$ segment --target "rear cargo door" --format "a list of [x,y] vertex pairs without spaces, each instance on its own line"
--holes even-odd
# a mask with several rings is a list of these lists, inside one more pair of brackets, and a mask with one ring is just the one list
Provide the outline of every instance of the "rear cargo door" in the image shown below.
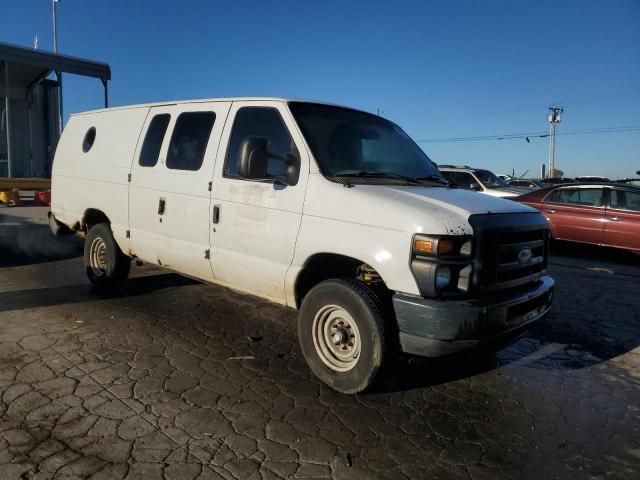
[[133,163],[131,188],[132,198],[131,235],[133,245],[139,245],[139,240],[145,245],[152,243],[154,256],[147,260],[188,275],[209,280],[214,278],[209,258],[211,212],[210,207],[210,188],[220,136],[231,102],[203,102],[153,108],[148,117],[148,134],[153,135],[154,119],[158,118],[158,131],[168,121],[156,164],[149,168],[144,166],[146,136],[142,145],[138,162]]
[[141,260],[154,263],[158,262],[158,243],[161,232],[161,217],[157,214],[159,198],[161,198],[162,170],[164,166],[160,163],[160,156],[171,122],[175,115],[175,105],[151,108],[144,125],[131,168],[129,188],[129,217],[130,247],[131,253]]

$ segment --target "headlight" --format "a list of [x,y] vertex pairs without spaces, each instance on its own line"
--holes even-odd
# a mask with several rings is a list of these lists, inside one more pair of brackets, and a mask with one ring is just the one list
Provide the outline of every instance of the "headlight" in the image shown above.
[[457,236],[439,236],[415,235],[413,242],[413,252],[418,255],[437,256],[463,256],[467,257],[471,256],[471,251],[472,243],[468,236],[459,237]]
[[451,279],[451,272],[450,267],[442,266],[437,269],[436,280],[435,284],[437,289],[443,289],[450,285]]
[[468,235],[460,236],[437,236],[417,234],[412,238],[411,268],[421,294],[426,297],[433,297],[458,292],[469,292],[469,276],[471,272],[471,260],[473,245],[472,237]]
[[469,257],[471,256],[472,246],[472,241],[468,240],[461,246],[460,251],[460,255]]

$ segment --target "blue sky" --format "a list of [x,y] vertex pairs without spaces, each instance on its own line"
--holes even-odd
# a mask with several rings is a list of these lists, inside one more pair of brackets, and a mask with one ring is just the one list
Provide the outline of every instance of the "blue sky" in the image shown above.
[[[398,123],[415,139],[425,139],[493,135],[547,130],[546,113],[551,102],[566,107],[557,142],[557,165],[568,175],[632,176],[640,167],[640,132],[562,136],[563,131],[622,126],[640,126],[640,0],[586,1],[418,1],[414,2],[350,1],[155,1],[113,0],[105,1],[61,0],[58,10],[59,52],[108,62],[112,66],[111,105],[189,98],[244,95],[311,98],[348,105],[374,112],[380,107],[384,116]],[[547,160],[548,138],[474,142],[420,143],[435,162],[482,166],[501,173],[530,171],[534,177]],[[0,41],[30,46],[36,33],[42,50],[52,49],[50,0],[0,0],[3,18]],[[65,113],[100,107],[102,88],[99,81],[65,76]]]

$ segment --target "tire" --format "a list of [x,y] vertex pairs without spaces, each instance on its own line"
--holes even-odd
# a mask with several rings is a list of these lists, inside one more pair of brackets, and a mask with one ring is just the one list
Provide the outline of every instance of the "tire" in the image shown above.
[[128,276],[130,268],[130,259],[122,253],[115,240],[108,224],[104,223],[100,223],[91,227],[86,237],[84,249],[84,259],[87,275],[91,283],[98,289],[102,291],[112,291],[122,286]]
[[364,391],[372,385],[384,363],[386,346],[384,311],[380,298],[365,284],[357,280],[347,278],[323,281],[310,290],[303,300],[298,320],[298,335],[303,354],[310,368],[317,377],[333,389],[344,394],[356,394]]

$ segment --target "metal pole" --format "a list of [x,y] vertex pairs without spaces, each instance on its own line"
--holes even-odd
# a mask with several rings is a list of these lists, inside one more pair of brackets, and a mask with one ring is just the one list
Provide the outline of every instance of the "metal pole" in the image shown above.
[[57,53],[57,30],[56,9],[56,5],[57,1],[56,0],[52,0],[52,4],[53,24],[53,47],[54,53]]
[[57,71],[58,89],[58,95],[59,127],[59,132],[61,135],[63,128],[63,103],[62,80],[62,73]]
[[104,107],[107,108],[108,108],[108,81],[103,79],[102,80],[102,81],[104,89]]
[[549,168],[548,177],[553,179],[555,167],[555,157],[556,135],[556,126],[561,120],[562,114],[564,110],[562,107],[558,107],[554,105],[549,107],[549,111],[548,120],[550,124],[550,131],[549,138],[550,136],[549,153]]
[[5,101],[6,123],[6,134],[7,156],[7,175],[10,179],[12,176],[12,158],[11,131],[11,122],[9,82],[9,63],[4,61],[5,77],[5,82],[6,94]]
[[551,142],[552,146],[551,157],[551,167],[550,173],[551,177],[555,177],[555,161],[556,139],[556,122],[552,123],[551,132]]
[[548,158],[548,167],[547,178],[552,178],[553,160],[553,151],[554,149],[553,144],[554,128],[554,124],[552,121],[550,124],[550,138]]
[[[60,71],[56,71],[56,76],[58,84],[58,99],[59,133],[61,134],[63,127],[63,108],[62,85],[62,74]],[[57,5],[60,0],[52,0],[53,24],[53,43],[54,53],[58,53],[57,21],[56,15]]]

